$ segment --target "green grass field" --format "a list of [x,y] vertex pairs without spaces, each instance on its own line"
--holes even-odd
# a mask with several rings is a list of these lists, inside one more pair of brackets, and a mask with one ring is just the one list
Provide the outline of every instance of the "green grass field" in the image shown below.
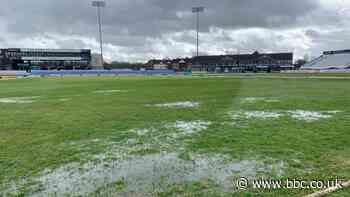
[[[302,196],[319,190],[283,189],[257,189],[237,190],[235,183],[238,177],[257,178],[319,180],[350,179],[350,79],[264,78],[241,78],[226,76],[228,77],[124,77],[120,78],[106,77],[40,78],[0,81],[0,196]],[[350,189],[344,189],[330,196],[343,196],[350,195]]]

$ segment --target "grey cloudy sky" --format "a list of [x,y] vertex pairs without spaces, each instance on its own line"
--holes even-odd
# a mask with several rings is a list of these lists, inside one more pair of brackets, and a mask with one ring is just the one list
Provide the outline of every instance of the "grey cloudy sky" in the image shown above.
[[[191,7],[200,5],[206,7],[206,11],[201,15],[201,44],[200,49],[202,54],[250,53],[256,50],[263,52],[282,52],[293,51],[298,59],[306,54],[310,56],[317,56],[324,50],[344,49],[349,48],[350,20],[350,1],[342,0],[203,0],[106,0],[107,6],[103,11],[103,26],[105,55],[107,59],[119,61],[143,61],[153,58],[168,58],[193,56],[196,49],[195,18],[191,11]],[[96,10],[91,6],[91,0],[0,0],[3,4],[0,8],[0,48],[6,47],[45,48],[90,48],[95,52],[99,52]]]

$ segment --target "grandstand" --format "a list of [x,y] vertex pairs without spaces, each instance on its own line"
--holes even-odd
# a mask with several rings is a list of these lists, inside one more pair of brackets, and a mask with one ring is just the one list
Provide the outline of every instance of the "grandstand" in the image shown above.
[[196,70],[212,72],[257,72],[261,71],[266,72],[288,70],[294,70],[293,59],[293,52],[283,53],[260,53],[256,50],[254,53],[250,54],[223,55],[209,56],[200,56],[192,58],[193,65],[193,69]]
[[190,67],[194,71],[217,72],[217,73],[252,72],[267,72],[289,70],[294,70],[295,68],[293,64],[293,52],[285,53],[260,53],[256,51],[251,54],[243,54],[221,55],[213,55],[199,56],[191,58],[178,59],[151,60],[146,63],[147,67],[152,67],[160,65],[166,65],[170,68],[182,71]]
[[104,70],[98,69],[100,70],[32,70],[31,72],[21,71],[1,71],[0,69],[0,78],[5,77],[42,77],[59,76],[63,77],[64,76],[117,76],[122,75],[120,76],[127,75],[174,75],[177,73],[173,70],[164,69],[160,70],[142,70],[122,69]]
[[313,71],[337,71],[346,72],[346,71],[350,72],[350,50],[343,50],[339,51],[327,51],[323,53],[323,55],[302,66],[301,70],[308,71],[308,70]]
[[43,70],[60,69],[88,69],[91,65],[91,49],[46,49],[10,48],[8,49],[0,49],[0,70],[24,70],[39,69]]

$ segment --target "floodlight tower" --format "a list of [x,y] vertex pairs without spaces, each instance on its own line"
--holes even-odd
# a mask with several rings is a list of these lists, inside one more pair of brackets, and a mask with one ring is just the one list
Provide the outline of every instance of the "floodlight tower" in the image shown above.
[[106,5],[105,1],[92,1],[92,6],[97,8],[98,25],[99,31],[100,45],[100,49],[102,65],[102,67],[104,63],[103,58],[103,43],[102,32],[101,15],[101,8],[105,7]]
[[196,15],[196,21],[197,37],[197,52],[196,54],[198,58],[199,55],[199,14],[205,11],[203,10],[206,8],[202,7],[193,7],[192,9],[192,13],[195,13]]

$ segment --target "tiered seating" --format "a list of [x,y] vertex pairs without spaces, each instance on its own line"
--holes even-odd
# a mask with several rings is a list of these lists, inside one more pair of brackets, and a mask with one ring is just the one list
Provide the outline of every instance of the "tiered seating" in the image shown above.
[[344,53],[340,54],[337,54],[323,55],[320,57],[303,66],[302,68],[303,70],[314,69],[320,69],[318,70],[328,69],[332,70],[337,69],[346,69],[350,67],[350,53]]
[[23,71],[0,71],[0,77],[11,77],[24,76],[28,76],[29,74],[27,72]]

